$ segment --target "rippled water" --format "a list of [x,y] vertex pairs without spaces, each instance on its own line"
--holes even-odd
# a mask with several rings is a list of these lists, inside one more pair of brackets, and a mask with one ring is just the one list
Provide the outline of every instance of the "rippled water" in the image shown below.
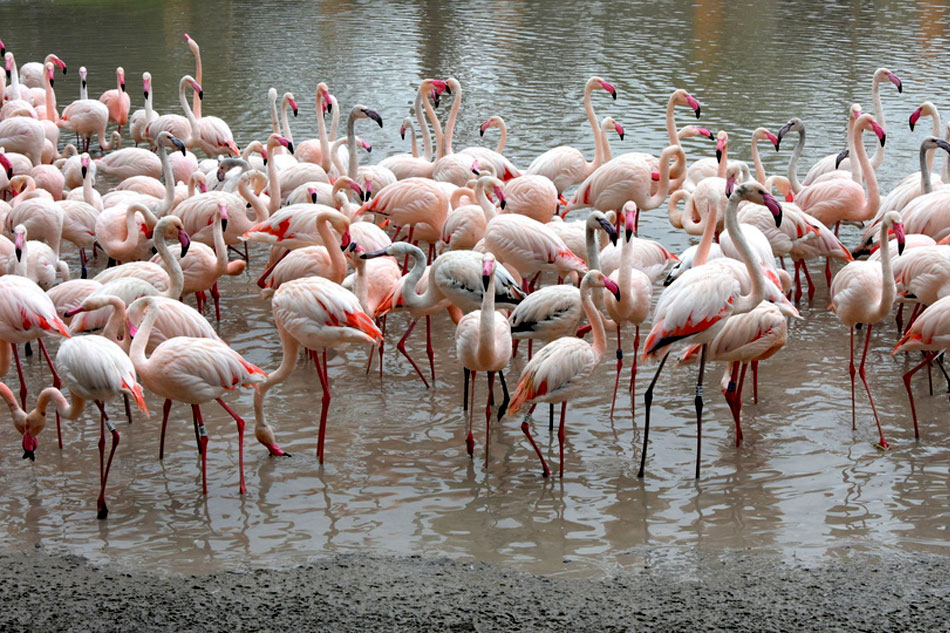
[[[387,352],[385,379],[363,373],[365,350],[346,348],[330,360],[333,391],[325,467],[314,460],[320,394],[315,371],[301,362],[290,379],[270,392],[267,411],[292,459],[271,459],[247,434],[248,495],[237,492],[237,451],[233,421],[213,405],[206,408],[210,445],[207,498],[203,495],[188,407],[176,405],[164,462],[157,461],[158,416],[119,424],[122,440],[109,482],[110,517],[95,520],[98,428],[90,414],[64,428],[65,449],[58,451],[51,427],[43,434],[36,464],[19,460],[19,438],[8,424],[1,429],[0,539],[12,546],[44,545],[103,559],[118,558],[161,569],[210,569],[258,563],[288,564],[333,551],[417,553],[477,559],[548,573],[596,573],[631,564],[671,546],[752,547],[804,558],[856,548],[948,551],[950,429],[944,382],[935,372],[933,397],[928,397],[925,377],[916,380],[922,439],[915,443],[900,377],[913,359],[887,356],[897,333],[891,321],[875,332],[869,376],[892,449],[878,452],[870,410],[860,392],[858,430],[850,430],[846,330],[827,310],[827,291],[820,281],[818,293],[790,328],[789,345],[762,366],[758,405],[746,396],[744,445],[736,449],[729,411],[718,392],[719,368],[707,372],[703,478],[694,482],[693,368],[668,367],[658,386],[647,477],[635,479],[642,424],[642,389],[651,369],[642,369],[635,417],[628,409],[608,420],[614,363],[606,361],[569,409],[565,478],[545,480],[514,418],[493,425],[490,462],[484,466],[482,430],[474,462],[465,455],[460,373],[455,361],[451,322],[440,316],[434,324],[438,386],[425,392],[404,361]],[[702,125],[731,132],[733,156],[749,159],[746,139],[759,124],[775,130],[792,115],[804,118],[810,131],[803,165],[843,147],[846,109],[855,100],[870,110],[870,77],[883,64],[903,78],[904,95],[883,84],[889,155],[879,174],[885,190],[916,167],[916,148],[927,131],[909,132],[906,117],[925,98],[941,102],[949,63],[946,7],[927,3],[684,3],[495,3],[326,2],[296,6],[283,2],[61,3],[0,3],[0,38],[22,63],[53,50],[70,64],[70,74],[57,82],[60,105],[73,99],[78,65],[89,68],[91,94],[113,87],[115,65],[125,66],[134,108],[139,107],[141,71],[152,72],[156,110],[177,112],[177,79],[194,67],[181,33],[188,32],[200,42],[205,61],[205,112],[228,119],[239,145],[268,134],[266,89],[293,90],[302,109],[293,126],[296,141],[316,135],[312,92],[317,81],[326,81],[345,109],[359,101],[381,112],[386,127],[359,131],[375,145],[371,161],[406,148],[396,133],[422,76],[456,76],[465,90],[455,146],[478,144],[477,125],[492,114],[503,114],[511,128],[507,155],[521,168],[546,148],[568,142],[592,155],[593,146],[581,106],[583,83],[593,73],[616,83],[619,99],[594,98],[599,115],[611,114],[628,129],[625,141],[612,140],[614,152],[663,148],[663,108],[672,89],[685,86],[703,103]],[[270,371],[281,356],[268,307],[253,284],[266,253],[252,249],[251,276],[225,281],[222,336],[251,361]],[[679,251],[689,241],[655,211],[641,225],[642,232]],[[557,445],[539,408],[534,431],[549,458],[556,459]],[[712,154],[712,145],[703,139],[686,142],[690,158]],[[35,357],[26,363],[31,386],[49,379]],[[764,153],[767,170],[784,169],[788,151]],[[407,323],[403,315],[389,318],[389,350]],[[230,399],[240,412],[253,417],[249,393]],[[422,359],[425,345],[418,327],[409,348]],[[514,383],[524,353],[508,369]],[[484,402],[484,381],[479,381],[476,403]]]

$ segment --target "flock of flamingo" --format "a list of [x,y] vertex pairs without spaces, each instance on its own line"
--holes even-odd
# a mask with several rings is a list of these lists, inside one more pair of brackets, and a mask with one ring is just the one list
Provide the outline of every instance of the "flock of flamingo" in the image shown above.
[[[596,149],[591,161],[569,144],[552,148],[520,168],[503,155],[507,132],[502,117],[492,116],[479,130],[500,129],[498,147],[451,147],[463,90],[456,79],[423,79],[399,134],[411,134],[412,152],[389,157],[375,165],[359,165],[357,120],[383,125],[380,115],[362,104],[349,109],[344,134],[337,136],[341,110],[325,83],[315,86],[318,138],[294,143],[287,115],[299,112],[294,95],[269,89],[273,134],[239,148],[223,119],[202,114],[202,67],[198,43],[184,35],[196,59],[196,72],[179,80],[180,114],[160,114],[152,108],[151,75],[143,72],[144,108],[132,112],[123,68],[116,69],[117,88],[89,99],[86,70],[80,67],[80,97],[59,111],[53,81],[68,65],[55,55],[19,66],[0,41],[5,66],[0,117],[1,262],[7,262],[0,281],[0,372],[6,376],[12,354],[19,379],[19,394],[0,382],[26,457],[33,461],[49,408],[55,412],[61,448],[60,418],[77,419],[89,400],[100,410],[98,518],[107,517],[106,485],[120,436],[104,405],[121,394],[131,422],[131,402],[147,413],[144,390],[164,398],[160,458],[172,402],[191,404],[205,493],[208,438],[200,407],[215,400],[236,420],[242,494],[244,490],[244,419],[221,398],[240,386],[254,389],[255,437],[274,456],[285,456],[265,415],[266,395],[293,372],[302,351],[315,365],[323,395],[316,453],[322,464],[331,394],[327,349],[354,343],[367,347],[367,374],[377,360],[382,377],[387,313],[406,309],[412,319],[396,345],[426,389],[435,378],[431,320],[445,312],[456,324],[456,357],[463,370],[467,453],[473,456],[476,374],[486,373],[485,460],[492,421],[528,408],[520,427],[548,477],[551,469],[532,435],[531,413],[538,403],[548,403],[551,432],[558,402],[559,473],[563,475],[567,403],[582,390],[608,349],[608,330],[616,332],[616,372],[609,416],[614,416],[625,356],[623,330],[634,328],[628,393],[633,407],[639,354],[659,362],[646,390],[639,475],[644,476],[654,388],[673,347],[682,345],[681,363],[696,362],[696,477],[700,476],[704,369],[711,360],[725,363],[721,389],[734,417],[736,446],[742,442],[741,409],[747,367],[757,382],[757,365],[785,345],[789,318],[800,318],[795,304],[816,291],[807,262],[824,258],[832,310],[851,330],[850,375],[853,425],[856,421],[855,375],[860,376],[872,408],[882,450],[888,447],[864,368],[872,326],[886,319],[897,302],[900,338],[892,353],[920,350],[921,362],[904,376],[917,432],[910,377],[950,345],[950,151],[934,104],[926,101],[910,115],[911,129],[924,115],[933,118],[933,133],[920,144],[920,168],[883,197],[875,174],[885,158],[884,114],[879,95],[880,83],[903,84],[886,68],[873,74],[873,115],[855,104],[847,111],[847,151],[819,160],[800,183],[796,166],[806,140],[804,121],[794,117],[775,134],[759,127],[751,138],[752,165],[729,158],[729,134],[674,122],[678,107],[700,118],[701,104],[685,90],[674,90],[665,109],[669,144],[658,156],[636,152],[612,155],[609,134],[625,135],[620,122],[594,114],[593,93],[618,97],[613,84],[596,76],[586,82],[583,101]],[[218,278],[246,273],[249,241],[269,246],[269,259],[257,282],[271,307],[284,358],[270,374],[248,362],[222,339],[206,316],[209,293],[218,319]],[[638,234],[639,213],[665,204],[672,224],[700,240],[680,256]],[[28,392],[17,347],[36,341],[53,379],[27,409]],[[798,136],[785,176],[765,174],[756,144],[767,139],[776,151],[793,132]],[[425,319],[427,372],[404,347],[419,319]],[[688,162],[682,141],[699,135],[715,141],[715,155]],[[504,371],[525,338],[527,359],[510,397]],[[862,240],[852,251],[836,237],[840,222],[864,225]],[[79,250],[79,272],[60,259],[66,241]],[[88,279],[87,262],[101,251],[109,266]],[[855,366],[854,333],[864,327],[863,355]],[[447,98],[453,101],[444,129],[435,109]],[[931,173],[937,150],[947,151],[942,174]],[[63,338],[52,359],[43,340],[49,335]],[[107,193],[96,189],[97,176],[116,183]],[[74,132],[79,147],[61,143],[62,132]],[[92,136],[97,135],[101,158],[89,155]],[[832,276],[831,258],[848,262]],[[496,374],[504,396],[495,409]],[[873,157],[865,149],[866,133],[875,143]],[[905,325],[902,310],[907,302],[914,308]],[[121,148],[125,129],[135,146]],[[640,326],[651,323],[641,349]],[[182,300],[194,293],[197,310]]]

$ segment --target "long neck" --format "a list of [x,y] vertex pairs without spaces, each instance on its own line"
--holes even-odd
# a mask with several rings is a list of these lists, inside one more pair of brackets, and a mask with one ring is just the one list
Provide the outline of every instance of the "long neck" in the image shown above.
[[919,155],[921,182],[920,189],[923,194],[927,194],[932,192],[931,172],[930,164],[932,161],[932,154],[934,150],[926,150],[922,148]]
[[[600,145],[599,150],[600,159],[601,163],[612,160],[612,151],[608,137],[607,130],[602,127],[599,132]],[[595,154],[595,164],[597,161],[597,157]]]
[[153,106],[152,98],[153,92],[150,87],[149,91],[144,104],[144,108],[146,115],[146,123],[151,122],[154,113]]
[[867,193],[863,214],[863,218],[871,218],[875,216],[880,206],[880,195],[875,171],[871,166],[864,146],[862,130],[856,126],[855,133],[855,149],[859,165],[861,166],[865,177]]
[[593,342],[592,349],[595,355],[596,363],[598,365],[603,358],[606,347],[606,335],[603,320],[601,314],[594,304],[592,298],[593,287],[586,278],[582,282],[580,287],[582,306],[586,316],[591,326],[591,331],[593,338]]
[[46,67],[43,70],[43,79],[45,95],[45,106],[46,120],[56,123],[59,121],[59,117],[56,111],[56,102],[54,90],[49,80],[49,76]]
[[665,199],[668,193],[670,185],[670,175],[671,171],[670,162],[672,158],[676,161],[676,165],[681,171],[685,164],[685,156],[682,149],[677,143],[664,149],[660,157],[659,164],[660,177],[658,189],[655,194],[646,200],[642,206],[642,209],[652,209],[658,207]]
[[671,146],[672,145],[679,145],[680,141],[678,135],[674,116],[674,111],[676,103],[676,92],[671,96],[668,102],[666,112],[666,126]]
[[284,98],[281,103],[281,122],[283,130],[283,136],[286,138],[292,143],[293,139],[287,112],[288,106],[288,100]]
[[332,142],[330,146],[330,154],[333,165],[337,170],[338,174],[348,173],[348,169],[345,170],[339,155],[339,149],[344,143],[348,142],[349,138],[341,138],[343,139],[338,139]]
[[[199,46],[194,40],[190,40],[189,44],[195,59],[195,81],[200,85],[202,85],[203,77],[203,69]],[[198,94],[194,92],[193,97],[193,104],[194,116],[199,119],[202,115],[201,108],[201,99],[199,99]]]
[[356,137],[354,131],[356,119],[352,111],[347,120],[346,130],[347,134],[346,140],[348,152],[348,159],[347,174],[351,179],[356,180],[358,172],[358,160],[356,150]]
[[791,184],[793,192],[797,194],[803,189],[797,177],[797,165],[805,143],[805,131],[803,128],[799,130],[799,138],[795,147],[789,160],[787,171],[787,177]]
[[41,416],[45,418],[47,410],[50,405],[65,419],[74,420],[80,416],[85,406],[85,401],[75,394],[71,392],[72,404],[70,404],[60,390],[54,387],[48,387],[43,390],[38,397],[36,404],[36,410]]
[[[944,163],[942,177],[943,182],[950,183],[950,152],[947,152],[944,158]],[[950,141],[950,123],[948,122],[946,130],[945,140]]]
[[324,97],[322,90],[317,89],[317,101],[316,110],[319,142],[321,151],[321,165],[325,172],[329,173],[331,164],[330,156],[329,141],[327,133],[323,107]]
[[494,355],[495,349],[494,323],[495,317],[495,277],[493,273],[489,278],[488,288],[483,294],[479,319],[479,331],[477,343],[477,356],[480,362],[490,362]]
[[426,269],[426,257],[422,252],[413,250],[410,254],[413,258],[413,267],[405,278],[402,288],[403,299],[407,307],[421,309],[432,307],[442,300],[443,296],[433,281],[436,267],[441,264],[441,260],[437,259],[429,270],[428,282],[425,291],[421,293],[417,292],[417,285]]
[[702,235],[693,260],[693,267],[699,266],[705,264],[708,260],[708,256],[714,239],[718,221],[718,213],[719,209],[717,204],[710,204],[707,213],[702,222],[704,222]]
[[131,206],[126,209],[126,235],[123,241],[123,248],[128,249],[134,248],[139,240],[139,232],[135,216],[136,212],[141,212],[141,210]]
[[154,236],[154,245],[170,277],[170,282],[169,287],[163,295],[173,299],[178,299],[182,294],[184,280],[182,268],[178,258],[168,248],[164,232],[160,230],[156,230]]
[[591,128],[595,146],[594,160],[587,165],[587,175],[591,174],[595,170],[603,163],[604,159],[602,140],[602,134],[596,114],[592,104],[592,93],[594,86],[591,82],[585,86],[584,101],[584,106],[588,121]]
[[15,263],[13,274],[23,277],[28,277],[29,261],[29,239],[24,239],[19,258]]
[[109,340],[119,344],[128,338],[125,333],[126,315],[126,307],[122,299],[116,296],[107,296],[108,303],[113,309],[103,330],[102,335]]
[[766,180],[766,174],[760,158],[759,152],[757,148],[757,143],[760,137],[755,133],[752,138],[751,149],[756,177],[756,179],[759,183],[764,184]]
[[92,170],[87,168],[87,172],[83,182],[83,201],[100,211],[102,206],[101,200],[96,200],[94,193],[92,182]]
[[[191,134],[191,139],[182,139],[188,146],[190,141],[197,141],[200,137],[200,129],[196,115],[192,110],[187,101],[185,95],[186,80],[180,80],[179,91],[179,100],[182,108],[189,123]],[[196,92],[194,92],[194,99],[197,106],[194,111],[200,111],[200,101]]]
[[340,112],[339,106],[335,98],[334,99],[331,94],[331,101],[333,108],[331,119],[331,124],[328,138],[331,143],[336,140],[338,131]]
[[158,212],[158,216],[162,217],[169,213],[174,205],[175,197],[175,184],[174,175],[167,153],[167,148],[159,148],[158,154],[161,163],[165,189],[163,200]]
[[486,192],[486,186],[478,183],[475,188],[475,195],[477,202],[481,207],[484,213],[486,224],[492,220],[496,216],[495,206],[488,198]]
[[253,221],[258,222],[266,220],[269,216],[268,209],[261,201],[259,197],[251,190],[249,182],[250,179],[241,177],[238,182],[238,192],[245,201],[250,204],[254,211],[255,216]]
[[268,209],[268,214],[271,215],[275,213],[279,210],[281,203],[281,189],[278,171],[274,154],[274,150],[278,144],[269,141],[267,147],[268,157],[268,190],[270,197]]
[[852,115],[849,120],[847,132],[847,140],[848,148],[851,158],[851,166],[852,180],[860,185],[863,181],[863,168],[858,160],[857,162],[856,145],[860,144],[864,149],[863,138],[860,132],[856,131],[855,127],[856,119]]
[[723,145],[721,156],[717,169],[717,177],[725,179],[726,177],[727,168],[728,162],[728,140]]
[[894,302],[896,294],[896,288],[892,268],[888,235],[889,222],[881,222],[879,240],[880,238],[880,259],[882,270],[882,290],[881,299],[874,312],[869,319],[868,323],[875,323],[885,318],[890,312]]
[[462,92],[460,87],[456,87],[453,101],[448,120],[446,125],[443,143],[443,156],[449,155],[453,153],[452,144],[454,129],[461,103],[462,97]]
[[415,129],[412,126],[408,126],[407,130],[410,136],[411,151],[411,155],[415,158],[419,157],[417,141]]
[[750,294],[738,297],[734,304],[733,315],[749,312],[761,302],[764,296],[764,276],[750,247],[744,235],[740,229],[737,217],[738,205],[738,198],[730,197],[726,210],[725,224],[731,238],[740,255],[740,257],[745,264],[751,280],[751,290]]
[[588,222],[585,227],[585,236],[586,250],[588,269],[595,270],[600,270],[599,256],[600,252],[599,236],[597,231],[598,227]]
[[502,154],[506,144],[507,140],[507,127],[504,121],[499,119],[497,126],[500,132],[500,137],[495,151],[500,154]]
[[138,374],[147,374],[150,368],[150,363],[145,354],[149,337],[155,322],[159,314],[158,308],[150,306],[133,339],[129,351],[129,355]]
[[[20,406],[19,402],[10,389],[4,384],[0,384],[0,396],[9,408],[15,426],[22,434],[22,428],[25,424],[26,417],[26,413]],[[7,347],[11,344],[4,342],[0,342],[0,344]]]
[[[422,137],[423,141],[423,158],[427,161],[432,161],[432,144],[427,124],[423,115],[423,109],[422,104],[424,100],[422,86],[417,92],[415,103],[415,115],[419,129],[419,133]],[[415,156],[415,148],[413,152]],[[427,97],[424,98],[427,102]]]
[[268,94],[269,107],[272,121],[272,134],[280,134],[281,132],[278,116],[277,105],[277,101],[278,97],[276,89],[270,87]]
[[85,81],[81,79],[80,88],[80,100],[84,100],[88,99],[88,90],[87,85]]
[[323,214],[319,214],[317,220],[317,231],[320,236],[327,251],[331,264],[332,282],[341,283],[346,276],[347,268],[346,260],[339,245],[340,240],[333,233],[330,227],[330,218]]
[[217,273],[226,274],[228,267],[228,256],[220,214],[215,214],[212,230],[214,249],[216,260]]
[[[435,158],[440,158],[445,155],[444,146],[444,136],[441,124],[438,119],[438,117],[427,96],[422,97],[422,104],[433,130],[435,138]],[[428,135],[424,133],[424,139]]]
[[[887,129],[883,108],[880,96],[880,84],[882,80],[875,74],[872,84],[872,101],[876,120],[883,128]],[[870,160],[871,167],[875,170],[883,163],[886,148],[878,143]]]

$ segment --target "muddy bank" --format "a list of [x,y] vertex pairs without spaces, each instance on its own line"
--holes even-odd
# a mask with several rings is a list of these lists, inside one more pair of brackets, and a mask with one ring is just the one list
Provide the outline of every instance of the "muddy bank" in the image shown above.
[[589,580],[538,576],[488,566],[438,559],[340,555],[292,569],[228,572],[205,576],[143,573],[114,566],[95,566],[80,557],[53,555],[39,549],[31,552],[0,552],[0,578],[4,605],[0,612],[0,630],[7,631],[268,631],[748,631],[946,631],[950,588],[950,559],[936,555],[859,554],[814,565],[784,563],[774,556],[738,552],[684,553],[680,562],[643,565],[606,579]]

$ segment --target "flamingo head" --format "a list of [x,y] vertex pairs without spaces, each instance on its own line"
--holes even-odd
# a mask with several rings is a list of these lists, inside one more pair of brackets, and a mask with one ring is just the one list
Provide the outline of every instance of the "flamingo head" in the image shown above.
[[602,279],[605,290],[606,289],[613,294],[613,295],[618,302],[620,301],[621,297],[619,285],[608,277],[601,274]]
[[203,90],[200,84],[192,78],[188,78],[187,82],[191,87],[198,95],[198,99],[203,99]]
[[615,227],[601,212],[596,216],[596,220],[599,225],[607,234],[612,244],[616,245],[618,235]]
[[613,126],[621,141],[624,140],[625,132],[624,128],[621,123],[617,122],[618,121],[613,121]]
[[4,43],[0,39],[0,56],[5,56],[6,51]]
[[368,118],[374,121],[378,124],[380,128],[384,125],[381,116],[375,111],[364,107],[359,110],[365,118]]
[[341,238],[341,250],[345,250],[352,242],[351,236],[348,226],[343,232]]
[[795,117],[791,119],[784,125],[780,128],[777,134],[778,143],[775,148],[778,150],[781,142],[785,135],[792,131],[796,131],[804,135],[804,125],[800,118]]
[[185,257],[189,249],[191,242],[191,240],[188,234],[183,227],[179,225],[177,230],[177,234],[178,240],[181,246],[181,258]]
[[497,197],[499,205],[501,209],[505,209],[507,203],[506,196],[502,188],[497,185],[493,185],[493,194]]
[[716,157],[717,163],[720,163],[722,159],[722,156],[727,147],[728,141],[728,136],[726,132],[721,130],[717,133],[716,148]]
[[[180,139],[166,132],[162,133],[162,135],[167,141],[167,143],[170,143],[176,150],[181,151],[182,155],[186,155],[187,151],[184,142]],[[168,136],[164,136],[165,133]]]
[[493,122],[493,119],[488,119],[480,125],[479,133],[482,138],[489,127],[490,128]]
[[625,240],[629,242],[635,231],[635,222],[637,211],[637,207],[635,203],[630,201],[624,204],[622,212],[624,216],[625,230]]
[[495,268],[495,257],[490,253],[486,253],[483,259],[482,282],[484,292],[488,290],[489,284]]
[[318,199],[318,192],[316,188],[310,187],[308,189],[308,195],[310,199],[312,204],[316,204]]
[[81,81],[81,88],[86,90],[87,84],[87,70],[84,66],[80,66],[79,73]]
[[37,439],[30,434],[29,430],[25,430],[22,439],[22,446],[24,450],[23,459],[28,459],[31,461],[35,461],[35,451],[38,445]]
[[83,153],[80,159],[81,169],[81,175],[84,181],[86,177],[88,172],[90,158],[88,153]]
[[7,53],[4,55],[5,63],[5,71],[7,80],[11,80],[12,71],[14,64],[14,58],[12,53]]
[[905,248],[906,236],[904,225],[900,219],[896,219],[891,225],[891,229],[893,232],[897,242],[898,254],[902,255]]
[[883,147],[885,145],[886,137],[886,133],[883,127],[876,122],[872,120],[871,124],[871,128],[874,133],[878,138],[881,146]]
[[476,176],[480,175],[480,164],[478,160],[477,159],[472,162],[470,169]]
[[776,227],[780,227],[782,219],[782,209],[781,205],[776,198],[769,193],[765,192],[762,192],[763,205],[766,206],[773,215]]
[[616,100],[617,96],[616,90],[614,86],[610,82],[600,79],[598,79],[601,88],[607,92],[612,96],[613,100]]
[[59,67],[64,75],[67,73],[67,65],[62,59],[55,55],[50,55],[50,61],[54,64]]
[[894,73],[887,71],[886,74],[888,80],[895,85],[899,93],[902,93],[902,83],[899,77]]
[[0,152],[0,166],[2,166],[8,180],[13,179],[13,168],[12,164],[9,160],[4,153]]
[[[273,141],[273,143],[281,145],[288,149],[289,154],[294,154],[293,143],[286,138],[276,134],[273,134],[270,138],[268,144],[269,146]],[[266,161],[266,155],[265,158]]]
[[933,144],[937,147],[944,150],[950,154],[950,143],[942,139],[933,138]]
[[363,251],[359,253],[359,257],[364,260],[369,259],[390,255],[388,247],[375,251],[369,252]]
[[[364,186],[361,192],[357,192],[363,202],[369,201],[372,196],[372,180],[368,178],[364,180]],[[352,184],[356,184],[359,186],[356,182]]]
[[909,126],[911,131],[913,131],[917,122],[922,114],[922,107],[918,107],[918,108],[914,110],[911,114],[909,118]]
[[405,135],[407,130],[407,126],[404,122],[400,127],[399,131],[401,139],[405,141]]
[[116,73],[120,88],[122,92],[126,92],[125,70],[121,67],[118,67]]
[[55,74],[55,68],[52,62],[47,62],[45,69],[47,73],[47,77],[51,88],[54,86]]
[[218,206],[219,215],[221,219],[221,223],[222,231],[226,231],[228,222],[228,208],[226,204],[221,203]]
[[294,117],[297,117],[298,113],[298,107],[296,102],[294,98],[289,96],[288,100],[290,107],[291,105],[292,112]]
[[20,224],[15,229],[15,238],[14,242],[15,250],[15,255],[18,262],[21,261],[22,254],[22,250],[25,244],[26,240],[27,231],[24,225]]
[[840,152],[839,152],[835,159],[835,169],[838,169],[840,164],[844,160],[849,157],[850,153],[849,149],[846,149]]
[[444,92],[447,94],[451,94],[451,89],[447,82],[443,80],[435,79],[430,79],[423,82],[432,87],[435,92],[436,96],[440,95]]
[[713,136],[711,132],[708,128],[697,127],[696,129],[698,134],[707,138],[711,139],[714,137]]

